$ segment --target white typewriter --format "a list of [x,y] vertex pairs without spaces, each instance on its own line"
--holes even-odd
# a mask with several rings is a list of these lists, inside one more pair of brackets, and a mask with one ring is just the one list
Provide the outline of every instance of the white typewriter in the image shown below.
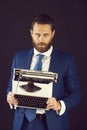
[[16,99],[18,100],[18,105],[16,107],[30,108],[35,109],[46,109],[46,103],[48,99],[48,98],[52,97],[52,92],[53,82],[57,82],[58,78],[58,74],[56,73],[51,72],[31,70],[24,69],[14,68],[12,84],[12,90]]

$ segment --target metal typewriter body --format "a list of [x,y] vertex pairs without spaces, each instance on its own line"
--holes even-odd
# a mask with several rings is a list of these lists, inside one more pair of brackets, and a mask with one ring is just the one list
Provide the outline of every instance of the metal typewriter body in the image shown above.
[[48,98],[52,97],[52,86],[53,82],[57,82],[58,76],[58,74],[57,73],[42,71],[29,70],[25,69],[14,68],[13,79],[12,86],[12,90],[16,99],[18,100],[18,105],[16,107],[30,108],[35,109],[45,109],[46,107],[46,103],[48,99]]

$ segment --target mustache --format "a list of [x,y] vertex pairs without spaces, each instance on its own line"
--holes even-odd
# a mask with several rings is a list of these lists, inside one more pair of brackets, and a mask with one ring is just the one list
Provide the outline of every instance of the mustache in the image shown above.
[[42,42],[41,42],[36,45],[46,45],[46,43]]

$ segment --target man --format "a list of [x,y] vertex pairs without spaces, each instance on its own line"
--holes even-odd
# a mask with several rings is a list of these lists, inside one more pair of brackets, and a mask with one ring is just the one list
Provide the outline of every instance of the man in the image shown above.
[[[8,88],[7,89],[7,102],[12,105],[13,105],[17,104],[17,100],[14,98],[14,94],[12,92],[12,83],[13,69],[16,68],[29,69],[33,69],[38,58],[37,57],[38,54],[43,54],[44,56],[42,60],[42,70],[45,71],[49,71],[53,72],[58,73],[58,81],[57,83],[53,83],[53,90],[52,97],[48,99],[47,104],[47,111],[41,110],[36,109],[36,118],[31,121],[28,120],[25,114],[26,109],[21,108],[17,108],[15,111],[14,121],[13,130],[69,130],[68,115],[68,111],[72,108],[76,106],[80,101],[80,89],[78,77],[76,68],[74,58],[73,56],[55,49],[53,46],[53,39],[55,34],[55,30],[53,21],[51,17],[45,14],[42,14],[34,18],[31,25],[30,32],[32,38],[33,48],[29,50],[24,51],[16,53],[13,60],[11,76]],[[41,117],[42,118],[37,118],[37,117]],[[41,115],[39,116],[37,116],[37,115]]]

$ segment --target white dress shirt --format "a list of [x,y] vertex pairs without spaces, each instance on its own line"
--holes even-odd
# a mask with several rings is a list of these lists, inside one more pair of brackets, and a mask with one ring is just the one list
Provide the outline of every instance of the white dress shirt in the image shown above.
[[[49,50],[43,53],[38,52],[34,47],[34,55],[33,55],[31,64],[30,69],[32,70],[34,67],[38,59],[37,55],[39,54],[43,54],[44,56],[42,60],[42,71],[49,71],[50,62],[52,50],[53,50],[53,46],[51,46]],[[57,114],[62,115],[65,111],[66,107],[64,101],[62,100],[60,100],[61,105],[61,109],[58,113],[57,111]],[[38,109],[40,110],[37,109],[36,113],[40,113],[41,114],[45,113],[45,111],[41,109],[42,110]],[[53,87],[53,86],[52,85],[52,87]]]

